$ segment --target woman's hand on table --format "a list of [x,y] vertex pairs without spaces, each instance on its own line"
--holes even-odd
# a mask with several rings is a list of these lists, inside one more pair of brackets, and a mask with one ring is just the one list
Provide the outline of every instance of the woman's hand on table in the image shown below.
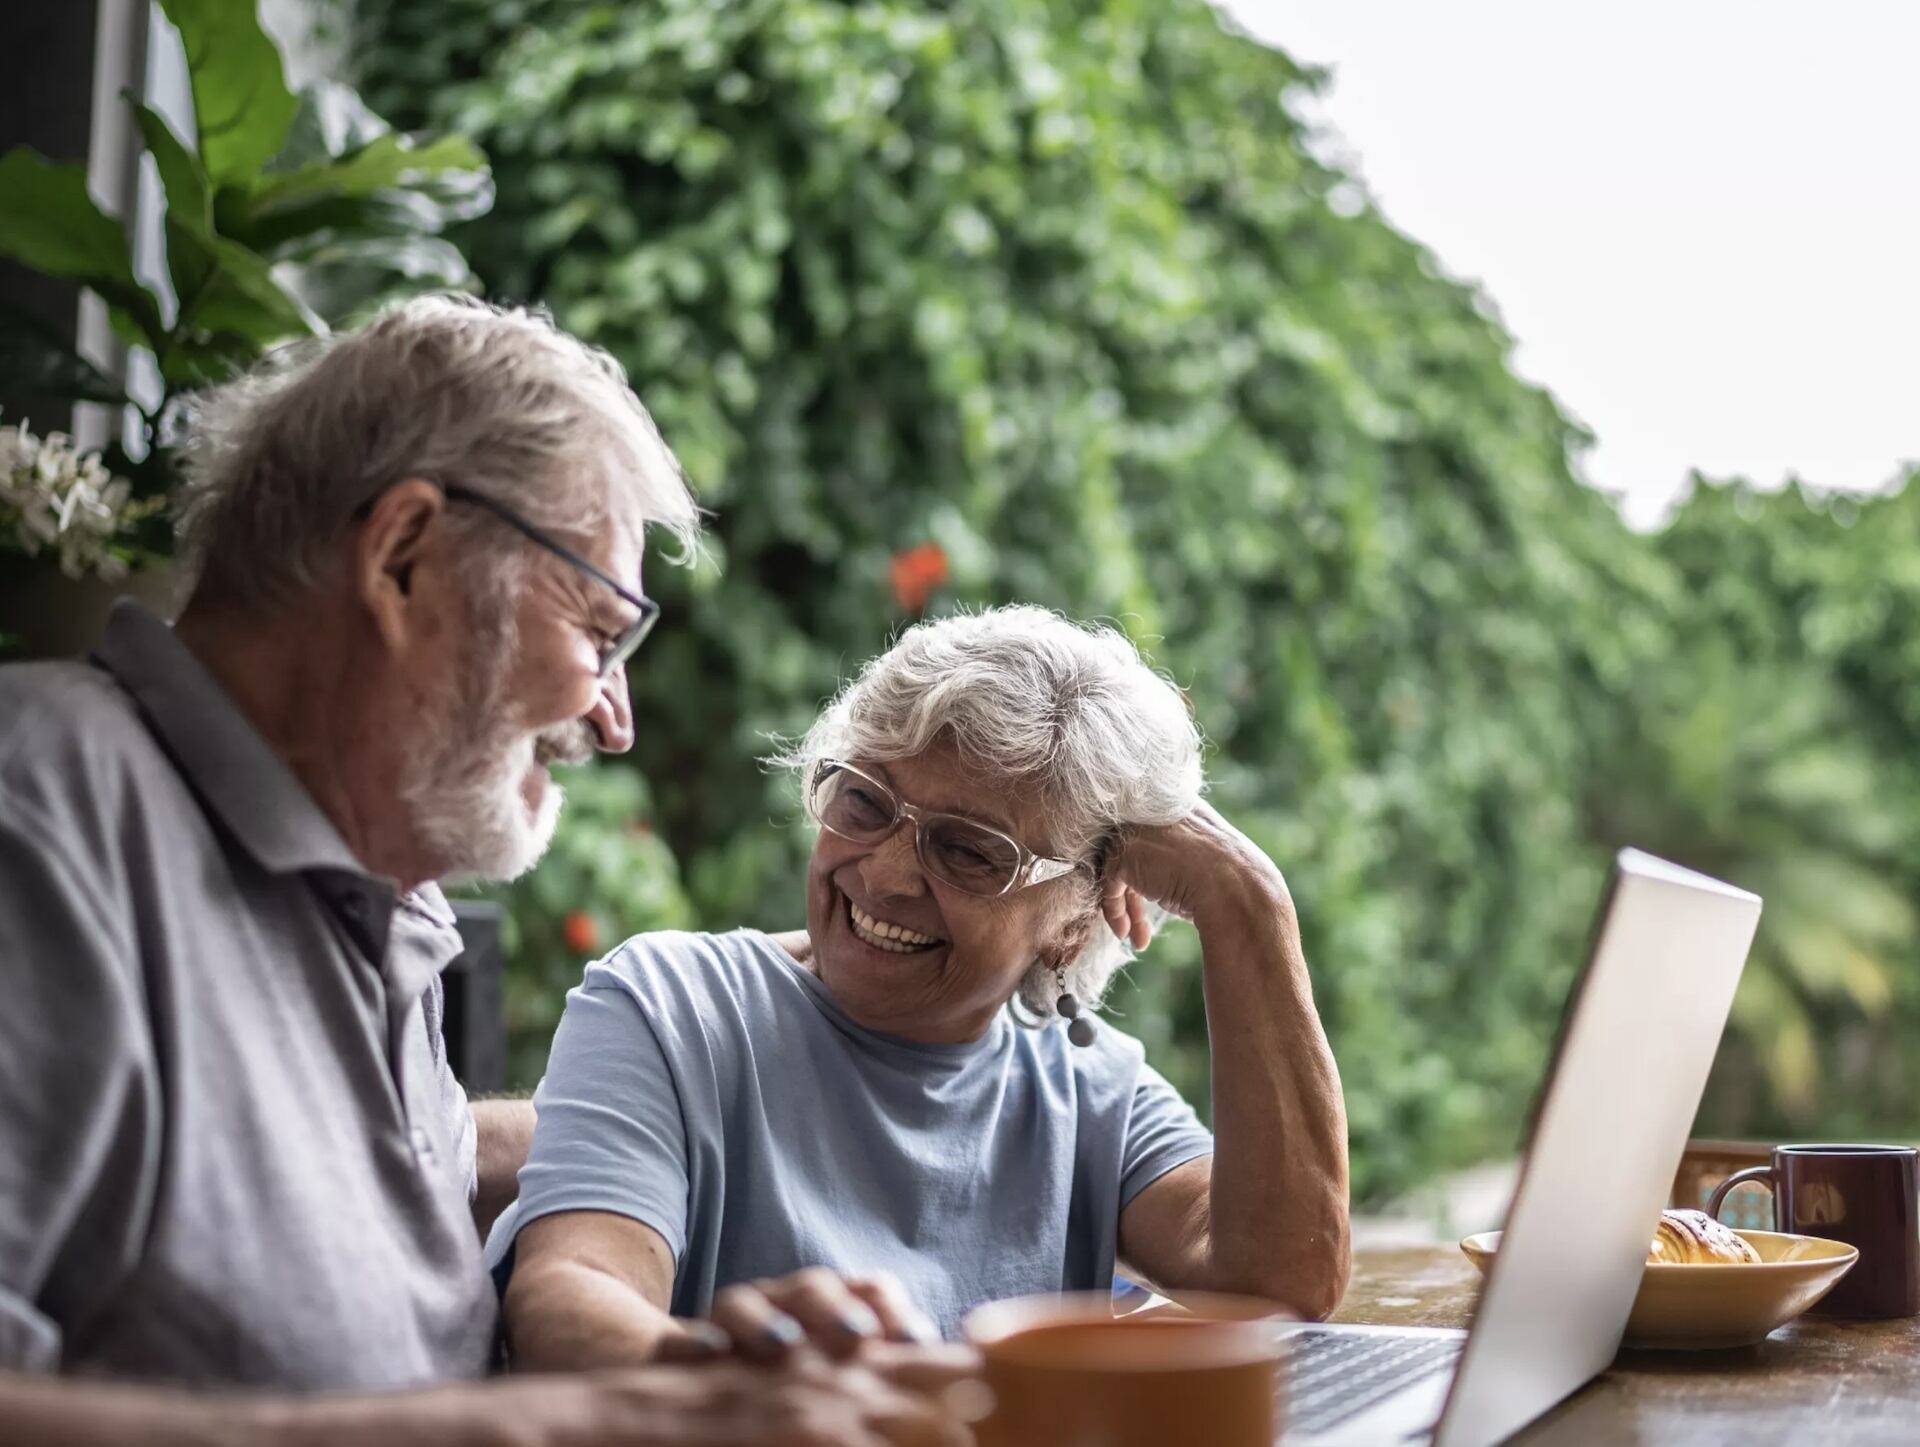
[[[940,1333],[930,1317],[913,1303],[898,1280],[886,1273],[848,1277],[817,1266],[785,1276],[730,1286],[716,1293],[708,1324],[719,1331],[737,1354],[750,1362],[769,1364],[785,1361],[797,1348],[807,1344],[835,1359],[847,1359],[870,1343],[887,1342],[929,1346],[940,1343]],[[677,1350],[689,1353],[698,1348],[676,1345]]]

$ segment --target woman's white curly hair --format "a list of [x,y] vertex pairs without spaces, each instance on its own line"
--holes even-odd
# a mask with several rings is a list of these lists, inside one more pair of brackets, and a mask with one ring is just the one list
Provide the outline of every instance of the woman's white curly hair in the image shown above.
[[[1148,665],[1131,641],[1113,628],[1076,623],[1051,609],[1010,605],[916,624],[839,692],[800,742],[771,760],[809,777],[822,758],[881,762],[914,757],[937,743],[953,746],[965,766],[1000,788],[1040,797],[1048,811],[1052,849],[1086,868],[1070,877],[1084,893],[1083,907],[1093,915],[1088,945],[1065,968],[1065,988],[1096,1009],[1114,974],[1131,954],[1098,916],[1097,850],[1119,826],[1172,824],[1192,811],[1202,794],[1201,737],[1180,690]],[[1016,996],[1035,1016],[1050,1017],[1063,983],[1047,962],[1035,961]]]

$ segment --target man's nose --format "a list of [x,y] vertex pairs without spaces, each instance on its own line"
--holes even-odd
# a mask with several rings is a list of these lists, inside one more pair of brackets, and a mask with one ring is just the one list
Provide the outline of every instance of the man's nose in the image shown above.
[[624,753],[631,748],[633,741],[631,706],[623,664],[613,669],[600,683],[593,705],[585,716],[585,720],[594,733],[597,747],[603,752]]
[[915,828],[911,820],[902,820],[896,830],[859,861],[858,868],[869,897],[876,900],[886,897],[913,897],[925,894],[927,888],[915,850]]

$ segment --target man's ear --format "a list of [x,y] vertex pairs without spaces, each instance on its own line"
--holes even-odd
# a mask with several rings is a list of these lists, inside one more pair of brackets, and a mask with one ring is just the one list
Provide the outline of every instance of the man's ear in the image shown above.
[[357,595],[384,641],[396,649],[407,643],[410,629],[419,626],[409,618],[417,567],[438,537],[448,503],[440,487],[422,479],[409,478],[385,490],[376,498],[354,537],[352,560]]

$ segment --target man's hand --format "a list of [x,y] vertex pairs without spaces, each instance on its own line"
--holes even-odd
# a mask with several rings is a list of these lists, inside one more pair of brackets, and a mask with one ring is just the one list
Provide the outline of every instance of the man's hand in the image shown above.
[[[568,1377],[523,1378],[481,1389],[487,1416],[505,1428],[505,1441],[542,1447],[854,1447],[967,1447],[974,1438],[954,1407],[866,1367],[831,1362],[807,1350],[785,1366],[771,1370],[733,1361],[698,1367],[655,1367]],[[956,1409],[971,1416],[968,1397],[960,1397]]]
[[496,1447],[965,1447],[974,1440],[964,1421],[980,1416],[986,1390],[973,1380],[953,1389],[951,1372],[885,1361],[883,1346],[873,1366],[837,1364],[807,1350],[777,1370],[732,1361],[697,1367],[657,1367],[529,1377],[395,1393],[280,1398],[208,1393],[0,1374],[0,1440],[12,1447],[113,1447],[135,1440],[149,1447]]

